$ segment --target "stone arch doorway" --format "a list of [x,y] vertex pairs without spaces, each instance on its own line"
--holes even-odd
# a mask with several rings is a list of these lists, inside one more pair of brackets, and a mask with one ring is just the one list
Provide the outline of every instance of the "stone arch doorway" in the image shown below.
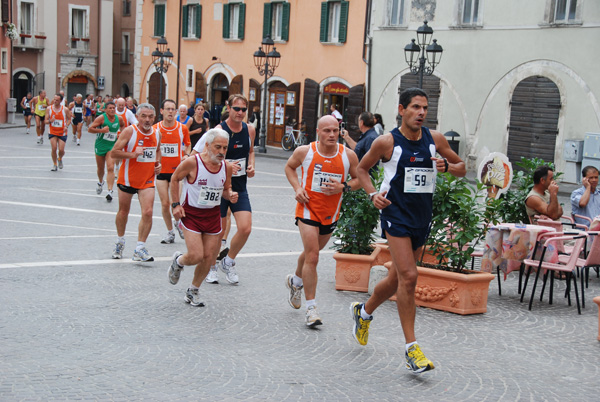
[[211,94],[211,119],[218,123],[221,121],[221,113],[226,101],[230,95],[229,88],[229,82],[227,78],[224,74],[219,73],[213,77],[212,82],[210,86]]
[[513,93],[510,104],[510,121],[508,129],[508,141],[507,154],[510,161],[514,164],[520,161],[521,157],[530,158],[536,157],[548,162],[554,162],[556,138],[558,134],[558,122],[561,105],[559,89],[553,81],[543,76],[531,76],[518,83]]
[[32,97],[38,95],[33,93],[33,75],[25,71],[21,71],[14,74],[13,79],[13,90],[14,96],[17,101],[17,111],[22,113],[22,109],[20,105],[21,100],[27,95],[27,92],[32,92]]

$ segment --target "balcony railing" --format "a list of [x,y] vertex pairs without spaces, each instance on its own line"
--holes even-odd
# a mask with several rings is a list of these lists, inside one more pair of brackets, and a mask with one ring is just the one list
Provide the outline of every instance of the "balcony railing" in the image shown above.
[[70,36],[69,40],[71,53],[72,52],[77,52],[75,53],[85,52],[85,53],[89,52],[89,48],[90,38],[88,37],[80,37]]
[[43,49],[45,46],[46,35],[42,32],[21,31],[17,40],[15,40],[16,46],[24,49],[29,48],[39,49]]

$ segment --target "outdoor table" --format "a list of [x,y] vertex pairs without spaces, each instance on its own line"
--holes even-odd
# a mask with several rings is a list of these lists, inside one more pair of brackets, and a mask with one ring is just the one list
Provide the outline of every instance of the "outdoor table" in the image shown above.
[[[506,223],[491,226],[488,230],[485,243],[481,265],[481,271],[493,273],[498,267],[504,274],[504,278],[506,281],[507,274],[520,268],[522,261],[528,258],[532,258],[538,237],[542,234],[556,231],[554,228],[546,226]],[[549,247],[543,260],[551,262],[558,262],[558,251],[553,247]]]

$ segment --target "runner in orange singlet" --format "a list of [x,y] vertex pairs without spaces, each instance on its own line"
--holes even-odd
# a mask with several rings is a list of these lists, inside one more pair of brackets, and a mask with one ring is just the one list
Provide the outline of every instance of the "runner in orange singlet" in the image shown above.
[[132,260],[146,262],[155,260],[146,250],[145,243],[152,226],[152,217],[155,192],[154,188],[155,176],[161,169],[160,135],[152,126],[155,116],[155,110],[152,105],[145,103],[139,106],[137,110],[138,125],[129,126],[122,131],[111,152],[113,158],[122,161],[117,182],[119,190],[119,208],[115,220],[118,237],[112,257],[116,259],[121,258],[125,244],[125,231],[132,199],[134,194],[138,195],[142,215],[138,229],[138,241]]
[[45,116],[45,124],[49,124],[49,138],[51,145],[51,155],[53,163],[52,171],[57,171],[58,168],[63,169],[63,163],[62,159],[65,153],[65,145],[67,137],[67,130],[71,120],[71,114],[68,108],[62,105],[61,106],[62,96],[59,94],[55,94],[52,104],[46,111]]
[[167,235],[162,239],[161,243],[166,244],[174,243],[175,239],[175,234],[173,226],[177,227],[180,236],[183,240],[183,231],[179,225],[179,221],[172,221],[171,210],[171,204],[179,199],[170,200],[169,195],[169,188],[172,175],[180,163],[188,157],[191,151],[191,143],[188,128],[183,124],[175,120],[175,116],[177,111],[175,101],[168,99],[162,102],[161,113],[163,117],[163,121],[154,125],[154,128],[160,133],[161,141],[162,167],[161,171],[157,176],[156,186],[161,203],[162,211],[162,215],[168,231]]
[[[297,309],[301,308],[301,292],[304,287],[307,307],[306,318],[306,325],[311,328],[322,323],[316,308],[317,266],[320,251],[328,242],[339,218],[342,193],[360,188],[357,175],[358,158],[353,151],[338,143],[339,137],[339,124],[335,117],[328,115],[319,118],[317,129],[317,142],[297,148],[286,164],[285,173],[296,194],[295,198],[298,203],[296,210],[296,220],[305,250],[299,256],[295,275],[289,274],[286,278],[286,285],[290,291],[289,302],[292,307]],[[302,166],[302,182],[299,181],[297,171]],[[350,173],[351,180],[345,181]]]

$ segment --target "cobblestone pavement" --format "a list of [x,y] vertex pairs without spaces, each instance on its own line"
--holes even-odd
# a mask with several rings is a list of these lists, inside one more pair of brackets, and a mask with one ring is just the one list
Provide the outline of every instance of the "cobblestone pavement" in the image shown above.
[[367,347],[358,345],[350,335],[349,303],[366,300],[367,294],[334,291],[334,261],[328,248],[321,256],[317,299],[324,325],[313,331],[304,327],[304,309],[294,310],[288,305],[284,277],[293,271],[302,245],[292,218],[293,196],[283,173],[284,160],[258,156],[257,173],[248,186],[254,211],[253,234],[237,261],[241,285],[231,287],[222,276],[219,285],[202,284],[201,292],[207,307],[193,308],[183,302],[184,291],[191,280],[192,269],[187,266],[178,285],[169,285],[166,272],[173,251],[185,249],[179,237],[173,245],[159,244],[165,232],[157,197],[148,248],[158,261],[145,264],[131,262],[140,210],[134,199],[127,232],[126,260],[111,260],[110,255],[115,237],[114,220],[118,200],[110,204],[95,194],[94,136],[84,133],[83,145],[77,148],[69,139],[63,169],[50,173],[49,144],[35,145],[35,135],[24,135],[24,129],[0,129],[0,256],[0,400],[320,400],[342,401],[377,400],[503,401],[526,400],[597,400],[599,371],[598,308],[590,299],[600,294],[600,279],[592,277],[586,295],[586,306],[581,315],[561,297],[565,282],[557,283],[553,305],[535,300],[532,312],[518,300],[515,277],[508,278],[499,297],[495,280],[491,283],[487,314],[466,317],[422,308],[417,311],[417,332],[420,345],[437,366],[433,372],[415,376],[404,369],[403,340],[395,304],[387,302],[376,313]]

